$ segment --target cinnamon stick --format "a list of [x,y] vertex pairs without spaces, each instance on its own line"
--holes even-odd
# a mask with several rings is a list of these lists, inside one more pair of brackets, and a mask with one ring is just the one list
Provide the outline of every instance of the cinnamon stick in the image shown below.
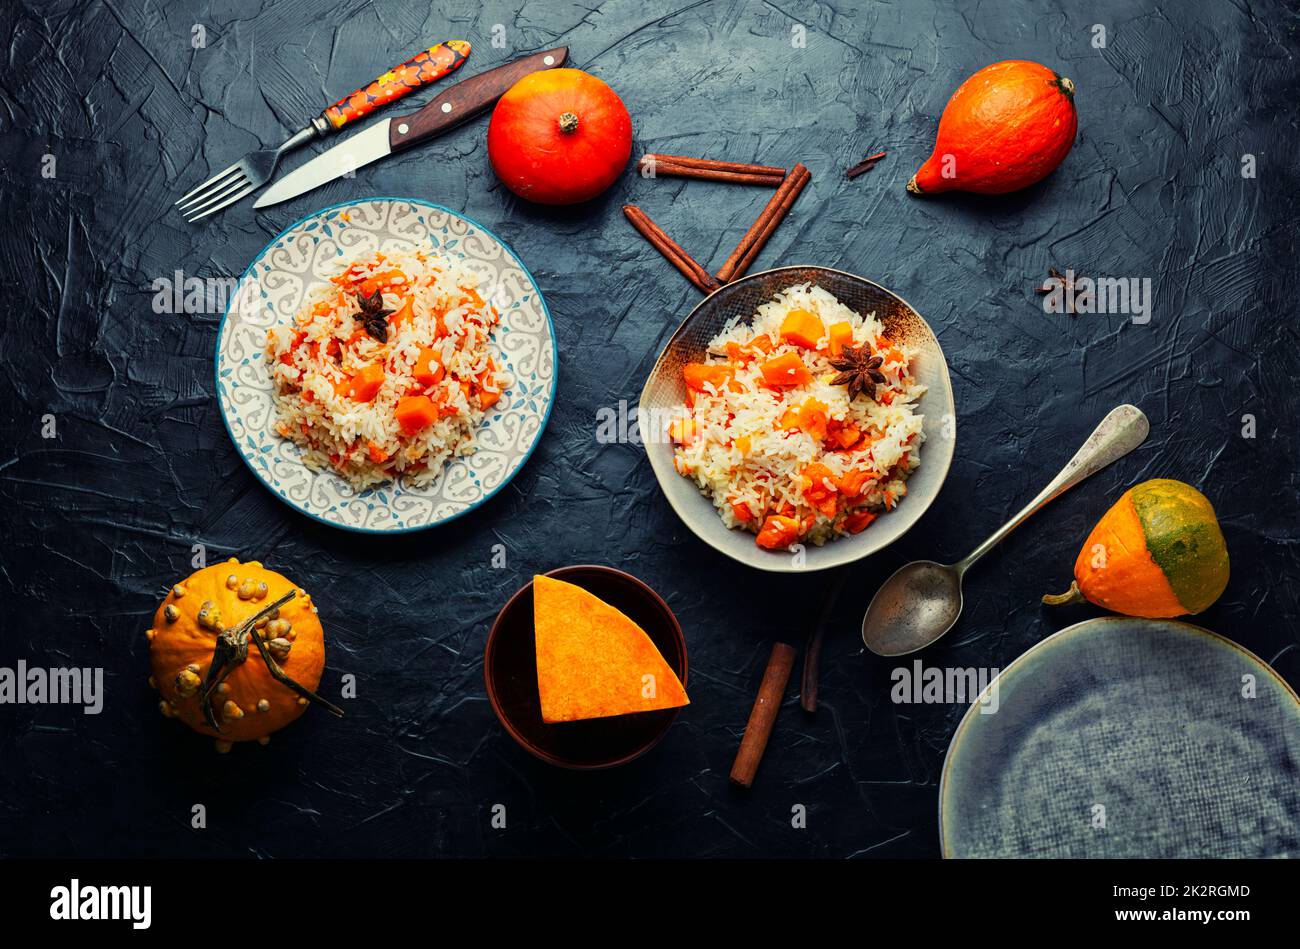
[[882,151],[865,158],[860,162],[851,167],[846,171],[846,175],[849,179],[853,179],[862,174],[874,168],[876,162],[886,157],[887,153]]
[[672,176],[778,187],[786,175],[786,169],[772,166],[649,153],[641,157],[640,164],[643,173],[648,169],[653,176]]
[[624,214],[637,231],[677,269],[700,290],[707,294],[721,286],[701,265],[673,240],[638,207],[634,205],[624,205],[623,210]]
[[778,187],[783,179],[779,176],[753,173],[746,173],[712,169],[705,169],[688,166],[682,166],[667,162],[659,162],[654,167],[656,177],[676,177],[717,181],[738,184],[758,185],[768,187]]
[[730,774],[730,781],[742,787],[751,787],[774,725],[794,663],[796,652],[795,647],[777,641],[773,647],[744,735]]
[[720,284],[724,284],[743,275],[786,215],[811,177],[810,172],[802,163],[798,163],[791,171],[732,253],[715,276]]

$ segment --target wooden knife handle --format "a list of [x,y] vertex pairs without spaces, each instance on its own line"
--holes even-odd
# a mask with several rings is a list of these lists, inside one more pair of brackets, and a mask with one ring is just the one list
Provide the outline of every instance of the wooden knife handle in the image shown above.
[[417,112],[391,120],[389,135],[391,151],[395,153],[435,137],[486,111],[519,80],[533,72],[562,66],[567,61],[568,47],[559,47],[527,56],[462,81],[445,90]]

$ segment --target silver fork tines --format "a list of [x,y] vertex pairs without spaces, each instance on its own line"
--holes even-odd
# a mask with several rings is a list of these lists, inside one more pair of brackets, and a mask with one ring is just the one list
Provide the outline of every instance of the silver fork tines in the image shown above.
[[272,177],[282,154],[300,146],[318,135],[318,125],[314,122],[292,136],[276,149],[266,149],[249,152],[244,158],[211,177],[178,200],[175,205],[190,223],[216,212],[241,199],[262,186]]
[[223,209],[230,204],[242,199],[256,190],[256,186],[250,183],[246,185],[243,189],[232,194],[214,206],[202,212],[187,218],[187,222],[192,223],[198,220]]
[[254,190],[255,186],[245,175],[242,169],[237,166],[215,177],[203,185],[179,208],[189,222],[193,222],[212,213],[220,210]]
[[213,192],[218,185],[225,185],[232,174],[243,174],[242,161],[238,161],[222,172],[218,172],[177,201],[173,206],[185,211],[186,207],[206,198],[211,198]]
[[222,171],[214,175],[193,189],[174,203],[174,206],[182,206],[190,204],[192,198],[197,199],[201,192],[207,191],[218,182],[236,172],[240,171],[241,162],[236,162]]
[[236,174],[223,179],[197,196],[181,208],[183,214],[189,215],[210,204],[215,200],[248,183],[245,177],[241,174]]

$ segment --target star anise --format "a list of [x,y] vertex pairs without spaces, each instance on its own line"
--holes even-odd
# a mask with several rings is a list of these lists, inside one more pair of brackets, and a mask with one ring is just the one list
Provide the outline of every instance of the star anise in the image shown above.
[[360,311],[353,316],[363,323],[364,328],[369,335],[381,343],[387,343],[388,327],[387,317],[395,311],[384,309],[381,291],[377,289],[368,297],[360,293],[356,295]]
[[869,347],[865,345],[860,347],[844,346],[840,357],[830,360],[831,366],[839,371],[838,375],[830,381],[832,385],[847,385],[850,399],[861,393],[866,393],[874,400],[876,396],[875,386],[886,384],[886,379],[880,368],[883,363],[883,357],[872,355]]
[[1035,292],[1041,296],[1054,292],[1057,285],[1061,288],[1065,311],[1072,315],[1076,314],[1073,303],[1075,289],[1078,277],[1074,274],[1073,270],[1068,270],[1067,274],[1063,274],[1054,266],[1049,266],[1049,275],[1043,284],[1035,288]]

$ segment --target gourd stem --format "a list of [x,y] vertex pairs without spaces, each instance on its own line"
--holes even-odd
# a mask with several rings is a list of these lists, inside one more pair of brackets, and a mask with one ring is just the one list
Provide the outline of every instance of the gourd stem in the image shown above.
[[252,635],[251,640],[256,646],[270,674],[277,680],[308,701],[320,705],[338,717],[344,717],[343,710],[291,678],[276,662],[265,645],[259,637]]
[[566,111],[559,116],[559,127],[561,132],[567,134],[571,134],[577,131],[579,124],[579,118],[574,112]]
[[294,598],[297,590],[291,589],[284,595],[264,607],[233,629],[223,631],[217,636],[207,674],[198,694],[199,702],[208,723],[218,733],[223,732],[212,708],[210,698],[213,691],[247,656],[247,638],[253,638],[265,656],[265,651],[256,635],[249,636],[256,623],[269,615]]
[[1065,593],[1058,595],[1044,595],[1041,601],[1045,604],[1055,606],[1086,602],[1086,599],[1082,593],[1077,581],[1072,581],[1071,587]]

